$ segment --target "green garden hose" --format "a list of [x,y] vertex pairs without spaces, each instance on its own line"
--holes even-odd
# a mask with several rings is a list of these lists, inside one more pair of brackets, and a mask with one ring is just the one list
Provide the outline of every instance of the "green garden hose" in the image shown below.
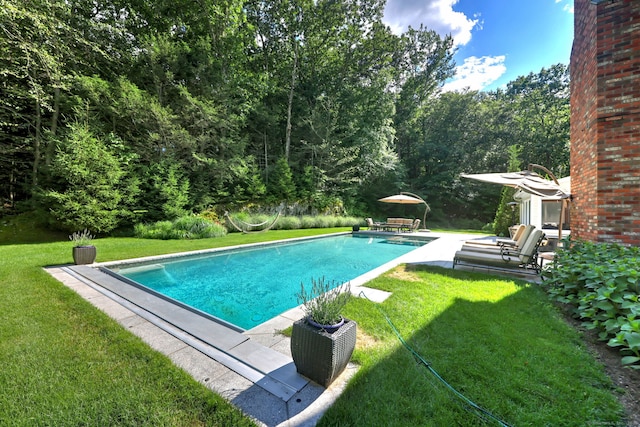
[[[466,397],[443,379],[428,361],[427,361],[404,340],[400,333],[386,313],[376,303],[376,306],[388,323],[399,340],[408,351],[413,355],[417,362],[426,367],[431,374],[443,384],[457,397],[474,410],[476,415],[485,420],[490,420],[495,422],[502,427],[511,427],[510,425],[492,414],[487,410],[481,407]],[[362,291],[359,295],[367,299],[368,299]]]

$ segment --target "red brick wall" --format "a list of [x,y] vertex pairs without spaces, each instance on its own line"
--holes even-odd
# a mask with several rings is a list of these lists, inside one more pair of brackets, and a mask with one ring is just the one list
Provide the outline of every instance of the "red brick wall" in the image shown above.
[[571,172],[573,201],[572,208],[572,233],[575,237],[595,241],[619,242],[625,244],[640,245],[640,0],[605,0],[596,6],[589,0],[575,0],[575,30],[570,69],[571,73]]

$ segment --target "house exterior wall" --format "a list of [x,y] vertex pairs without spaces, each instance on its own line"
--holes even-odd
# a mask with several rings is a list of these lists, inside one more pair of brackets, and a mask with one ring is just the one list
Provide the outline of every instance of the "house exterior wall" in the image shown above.
[[[518,191],[514,198],[519,204],[518,209],[520,213],[519,220],[521,224],[530,224],[543,231],[549,237],[555,238],[559,234],[557,229],[545,229],[543,218],[543,204],[547,201],[552,201],[558,203],[557,199],[545,198],[522,191]],[[571,193],[572,189],[570,176],[558,179],[559,186],[567,193]],[[559,215],[548,219],[548,222],[560,223]],[[572,234],[570,230],[564,229],[562,235],[565,236]]]
[[590,0],[575,0],[575,29],[570,68],[571,76],[571,169],[573,202],[572,207],[572,234],[579,238],[594,241],[640,245],[640,77],[640,0],[603,0],[595,3]]

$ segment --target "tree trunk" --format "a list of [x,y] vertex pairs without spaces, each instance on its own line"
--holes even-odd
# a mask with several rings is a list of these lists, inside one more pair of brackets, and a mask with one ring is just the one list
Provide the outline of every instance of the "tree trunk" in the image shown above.
[[294,60],[291,78],[291,83],[289,96],[288,100],[287,119],[286,135],[285,150],[285,158],[288,162],[289,158],[291,139],[291,133],[292,127],[291,122],[292,110],[292,106],[295,84],[296,77],[297,71],[298,51],[298,47],[297,42],[294,41]]
[[[55,86],[54,91],[54,99],[53,112],[51,121],[50,132],[54,138],[56,134],[60,110],[60,88]],[[55,153],[55,144],[50,141],[45,150],[45,165],[50,166],[52,162],[53,157]]]
[[40,101],[36,99],[36,111],[35,134],[34,143],[33,150],[34,150],[33,154],[34,158],[33,162],[32,179],[33,191],[37,187],[38,183],[38,173],[41,154],[40,155],[41,139],[41,124],[42,118]]

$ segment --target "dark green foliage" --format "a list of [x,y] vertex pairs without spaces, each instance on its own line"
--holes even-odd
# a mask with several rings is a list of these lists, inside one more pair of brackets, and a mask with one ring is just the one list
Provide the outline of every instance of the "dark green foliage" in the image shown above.
[[557,251],[553,266],[545,271],[545,283],[551,296],[558,301],[573,307],[575,316],[582,319],[585,327],[599,331],[600,340],[608,340],[608,345],[619,348],[623,356],[622,363],[640,370],[640,247],[627,247],[615,244],[603,244],[565,239],[564,248]]
[[269,180],[267,185],[268,197],[272,202],[277,203],[284,201],[292,201],[295,195],[296,189],[291,170],[285,158],[281,156],[276,163],[274,168],[269,177]]
[[509,237],[509,233],[508,228],[514,224],[514,218],[517,218],[508,203],[513,202],[513,196],[515,192],[515,189],[507,187],[501,189],[501,196],[500,203],[497,210],[493,225],[493,233],[497,236]]
[[124,162],[125,158],[117,150],[122,148],[119,140],[112,136],[106,141],[95,137],[86,125],[74,124],[70,129],[65,138],[60,142],[51,167],[51,174],[57,185],[43,192],[42,197],[45,206],[49,206],[49,212],[53,223],[68,231],[73,231],[86,228],[103,233],[115,229],[123,218],[127,216],[127,199],[134,197],[137,192],[137,181],[127,179]]
[[182,177],[177,164],[169,164],[168,167],[162,168],[162,164],[159,170],[160,175],[155,177],[153,185],[159,196],[156,200],[156,203],[161,204],[162,208],[163,217],[172,220],[185,215],[188,201],[189,181]]
[[569,73],[567,65],[557,64],[548,68],[544,68],[538,73],[531,73],[526,76],[522,76],[507,85],[505,94],[510,103],[513,110],[513,118],[510,123],[513,141],[522,147],[521,159],[524,165],[531,163],[539,164],[553,171],[559,178],[569,174],[569,108]]
[[[557,65],[514,81],[507,90],[490,93],[438,93],[440,87],[453,71],[453,40],[424,27],[396,35],[383,23],[384,2],[377,0],[350,1],[246,2],[239,0],[202,0],[196,8],[189,0],[123,3],[111,1],[2,0],[0,23],[4,36],[0,40],[0,73],[3,77],[3,95],[0,99],[0,193],[3,209],[12,210],[43,188],[62,191],[59,174],[51,168],[58,141],[64,139],[76,122],[85,123],[96,140],[120,140],[128,161],[120,159],[129,191],[121,191],[120,212],[100,228],[132,224],[132,211],[145,211],[148,220],[163,220],[213,207],[234,209],[257,203],[299,203],[309,205],[308,214],[331,213],[384,216],[386,207],[375,200],[402,190],[422,195],[434,211],[430,218],[449,224],[459,221],[489,222],[494,218],[500,190],[459,180],[459,173],[504,171],[508,147],[516,143],[525,146],[523,161],[540,163],[561,175],[568,170],[568,85],[566,67]],[[45,199],[35,198],[32,205],[46,211]],[[98,207],[103,217],[112,208]],[[139,182],[141,192],[133,191],[134,183]]]
[[[516,189],[509,187],[503,187],[501,191],[501,197],[495,217],[493,230],[496,235],[505,237],[509,236],[509,227],[515,225],[516,219],[520,217],[516,214],[515,205],[510,205],[510,203],[515,203],[513,197],[516,193]],[[520,146],[511,146],[508,148],[509,160],[509,164],[507,172],[516,172],[521,170],[519,157],[520,157],[522,151]]]

